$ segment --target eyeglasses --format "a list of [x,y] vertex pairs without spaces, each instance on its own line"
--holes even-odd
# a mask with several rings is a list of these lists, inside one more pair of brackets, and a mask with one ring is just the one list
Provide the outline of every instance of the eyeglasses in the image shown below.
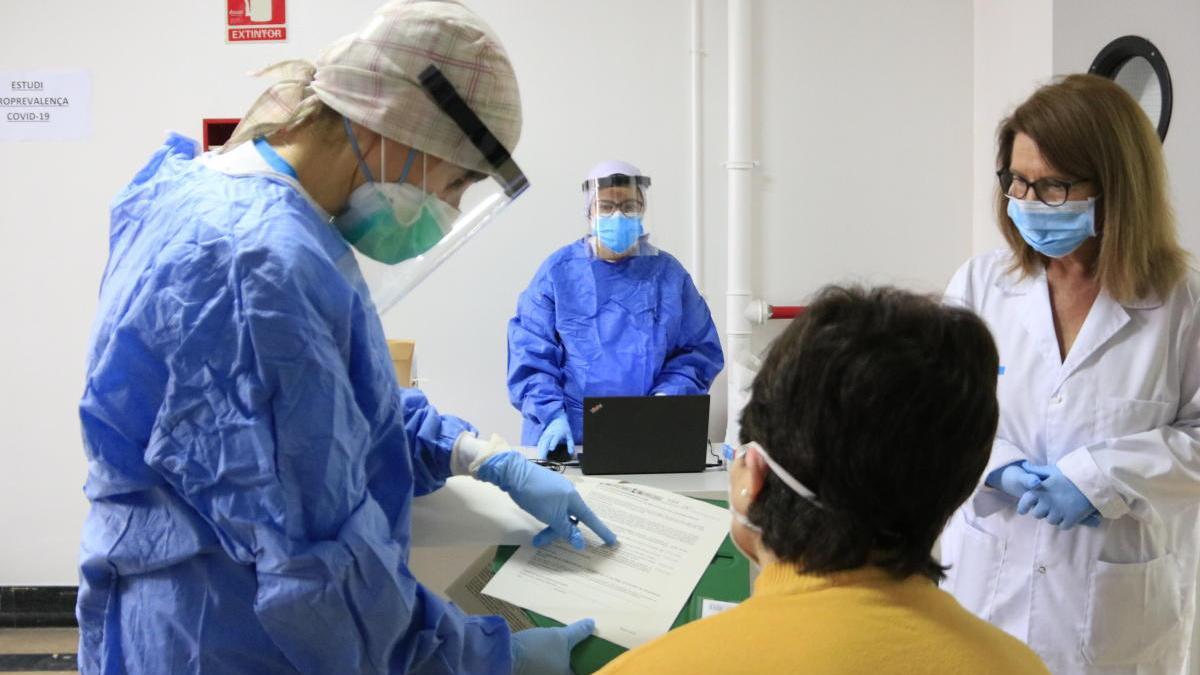
[[1003,194],[1016,199],[1024,199],[1031,187],[1037,199],[1048,206],[1053,207],[1061,206],[1067,201],[1071,189],[1076,185],[1091,182],[1090,178],[1071,181],[1046,178],[1030,182],[1006,169],[1001,169],[997,174]]
[[645,210],[645,205],[643,201],[639,200],[629,200],[618,202],[607,200],[598,200],[596,208],[598,214],[606,217],[614,215],[618,212],[628,217],[638,217],[643,215]]

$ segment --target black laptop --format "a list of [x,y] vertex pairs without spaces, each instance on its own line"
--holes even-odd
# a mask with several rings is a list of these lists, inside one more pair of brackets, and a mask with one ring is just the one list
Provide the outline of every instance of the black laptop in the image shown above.
[[708,429],[709,395],[684,396],[614,397],[587,397],[584,402],[583,421],[584,445],[579,462],[583,474],[627,474],[699,472],[704,470],[708,451],[707,433]]

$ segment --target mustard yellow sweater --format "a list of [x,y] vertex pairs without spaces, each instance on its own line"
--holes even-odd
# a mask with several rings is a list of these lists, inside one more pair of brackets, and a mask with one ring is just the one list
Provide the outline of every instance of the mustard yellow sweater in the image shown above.
[[763,569],[748,600],[711,618],[687,624],[614,660],[600,671],[603,675],[634,673],[761,673],[868,674],[1043,674],[1048,672],[1032,650],[999,629],[975,617],[927,579],[912,577],[899,582],[877,567],[818,576],[801,574],[792,565],[774,564]]

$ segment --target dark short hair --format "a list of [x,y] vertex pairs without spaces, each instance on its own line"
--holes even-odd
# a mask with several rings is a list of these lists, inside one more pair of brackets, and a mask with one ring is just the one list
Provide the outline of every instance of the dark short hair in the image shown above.
[[762,528],[763,543],[781,560],[798,564],[807,573],[827,573],[875,564],[901,579],[918,573],[938,582],[945,570],[930,553],[947,520],[974,490],[988,459],[998,420],[997,385],[998,354],[989,330],[976,314],[893,288],[874,289],[827,287],[772,345],[741,417],[741,442],[758,441],[779,464],[815,493],[821,507],[803,499],[770,472],[747,516]]

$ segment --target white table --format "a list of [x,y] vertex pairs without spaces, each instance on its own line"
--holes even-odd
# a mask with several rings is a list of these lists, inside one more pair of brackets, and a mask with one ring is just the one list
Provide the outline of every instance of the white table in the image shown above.
[[[677,493],[681,495],[705,499],[726,499],[728,495],[728,472],[723,468],[710,468],[702,472],[684,473],[633,474],[603,475],[595,477],[645,485]],[[565,474],[573,480],[584,477],[578,467],[567,467]]]

